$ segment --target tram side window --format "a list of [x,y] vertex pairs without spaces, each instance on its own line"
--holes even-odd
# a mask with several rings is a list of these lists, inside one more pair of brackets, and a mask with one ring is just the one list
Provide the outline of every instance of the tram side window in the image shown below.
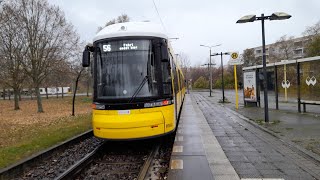
[[[153,52],[150,52],[149,55],[149,57],[147,69],[147,73],[150,77],[150,79],[153,84],[157,83],[156,78],[156,66]],[[153,86],[153,90],[156,90],[155,86]]]
[[170,95],[172,92],[172,86],[171,88],[172,84],[171,73],[170,65],[169,61],[167,62],[162,62],[161,65],[162,75],[163,87],[163,91],[164,95]]
[[173,68],[174,80],[174,89],[176,93],[179,91],[178,86],[178,76],[177,72],[178,74],[177,69],[175,63],[176,62],[171,63],[173,64]]
[[182,86],[184,89],[186,85],[184,76],[181,75],[182,78],[181,81]]

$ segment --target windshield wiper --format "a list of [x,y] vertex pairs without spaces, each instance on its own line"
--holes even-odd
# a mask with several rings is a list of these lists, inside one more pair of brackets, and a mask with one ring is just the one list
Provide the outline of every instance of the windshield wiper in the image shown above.
[[150,77],[146,76],[144,78],[137,89],[136,89],[134,93],[129,101],[129,103],[131,103],[141,90],[144,85],[148,80],[148,78]]

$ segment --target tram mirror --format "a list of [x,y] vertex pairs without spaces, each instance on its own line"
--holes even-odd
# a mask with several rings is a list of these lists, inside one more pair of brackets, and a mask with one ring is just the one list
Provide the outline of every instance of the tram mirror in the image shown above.
[[161,61],[164,62],[168,62],[169,60],[169,58],[167,48],[163,47],[161,49]]
[[85,67],[89,67],[90,63],[90,53],[88,49],[86,48],[83,52],[82,62],[82,66]]

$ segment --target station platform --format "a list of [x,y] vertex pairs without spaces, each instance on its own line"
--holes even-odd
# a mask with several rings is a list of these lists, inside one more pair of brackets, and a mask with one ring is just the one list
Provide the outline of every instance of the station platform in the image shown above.
[[[168,176],[168,180],[210,180],[212,179],[233,180],[311,180],[320,179],[320,156],[309,151],[302,149],[290,141],[281,137],[264,127],[247,118],[246,115],[251,113],[259,117],[263,117],[263,113],[258,110],[252,112],[250,108],[242,108],[238,110],[231,109],[228,104],[219,103],[219,99],[220,95],[215,94],[210,98],[206,92],[195,92],[186,95],[172,152]],[[271,117],[278,112],[270,111]],[[305,117],[302,119],[310,123],[312,122]],[[276,125],[271,124],[267,126],[272,127]],[[242,111],[248,111],[248,113],[243,113]],[[240,114],[241,111],[244,115]]]
[[180,118],[179,124],[173,148],[168,176],[168,179],[173,180],[190,180],[199,179],[204,180],[221,179],[225,180],[226,179],[235,180],[240,179],[236,172],[229,161],[222,148],[213,134],[203,114],[195,102],[191,100],[191,95],[187,93],[184,103]]

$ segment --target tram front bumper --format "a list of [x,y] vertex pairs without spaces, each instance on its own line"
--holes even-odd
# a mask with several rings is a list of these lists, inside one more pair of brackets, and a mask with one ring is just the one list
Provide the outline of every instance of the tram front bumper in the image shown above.
[[161,111],[155,112],[141,112],[138,110],[131,110],[129,114],[121,114],[117,111],[108,111],[94,110],[93,115],[93,124],[94,136],[107,139],[134,139],[155,136],[162,134],[164,134],[165,130],[165,123],[164,117]]

